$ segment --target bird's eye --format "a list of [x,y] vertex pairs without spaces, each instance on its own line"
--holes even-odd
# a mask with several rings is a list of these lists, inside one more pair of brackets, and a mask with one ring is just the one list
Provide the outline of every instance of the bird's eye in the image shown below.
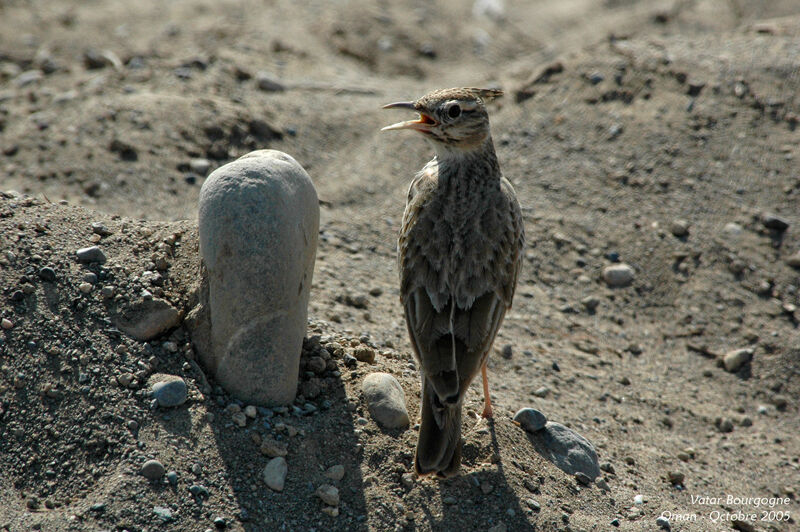
[[447,113],[450,118],[455,118],[459,117],[461,113],[461,109],[459,105],[458,104],[454,104],[449,107]]

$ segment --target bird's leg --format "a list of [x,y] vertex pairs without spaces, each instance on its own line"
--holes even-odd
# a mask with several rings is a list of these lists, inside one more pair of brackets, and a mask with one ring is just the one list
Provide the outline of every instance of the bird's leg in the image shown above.
[[487,374],[487,364],[483,363],[481,370],[483,383],[484,399],[484,409],[482,413],[482,418],[492,418],[493,414],[489,389]]

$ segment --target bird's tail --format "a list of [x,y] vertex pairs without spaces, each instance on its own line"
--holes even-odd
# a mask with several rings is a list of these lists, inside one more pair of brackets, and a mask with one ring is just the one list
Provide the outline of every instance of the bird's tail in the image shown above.
[[417,474],[422,475],[436,473],[446,477],[455,475],[460,468],[462,443],[461,434],[461,403],[442,403],[428,379],[424,377],[421,404],[421,422],[415,460],[415,467]]

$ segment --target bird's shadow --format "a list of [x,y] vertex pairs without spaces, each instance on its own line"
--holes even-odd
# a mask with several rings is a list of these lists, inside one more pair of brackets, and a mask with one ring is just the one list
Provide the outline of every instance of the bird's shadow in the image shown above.
[[452,530],[451,523],[463,521],[465,516],[474,516],[474,530],[487,530],[501,523],[505,524],[507,530],[522,531],[536,528],[527,518],[528,510],[523,508],[517,495],[510,484],[504,461],[500,452],[500,445],[495,428],[495,419],[486,419],[486,427],[490,436],[488,451],[470,443],[466,443],[462,452],[465,465],[478,465],[484,461],[492,464],[488,467],[479,468],[475,471],[439,481],[438,487],[442,504],[440,513],[433,514],[436,508],[430,504],[422,509],[432,530]]

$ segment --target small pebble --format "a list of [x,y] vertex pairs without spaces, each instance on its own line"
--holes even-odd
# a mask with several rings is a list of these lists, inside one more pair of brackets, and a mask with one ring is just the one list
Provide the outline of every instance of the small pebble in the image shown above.
[[501,352],[501,356],[506,359],[509,360],[513,357],[513,352],[512,345],[508,344],[503,346]]
[[674,471],[668,471],[668,478],[671,484],[676,485],[680,485],[684,483],[685,476],[682,472]]
[[288,470],[288,466],[286,460],[282,457],[276,457],[269,461],[262,473],[262,478],[269,488],[279,492],[283,490]]
[[342,479],[345,473],[345,469],[343,465],[338,464],[332,466],[326,470],[325,475],[329,479],[338,481]]
[[353,354],[358,361],[367,363],[371,364],[375,362],[376,355],[375,350],[369,347],[365,346],[361,346],[354,350]]
[[189,489],[190,493],[196,497],[199,497],[205,499],[209,499],[210,493],[206,487],[202,485],[198,484],[193,484]]
[[529,432],[535,432],[544,428],[547,422],[546,416],[541,412],[532,408],[522,408],[515,414],[513,419],[522,425],[522,428]]
[[663,516],[659,516],[656,520],[656,525],[661,528],[667,531],[671,531],[671,527],[669,519]]
[[587,311],[592,312],[596,310],[600,303],[600,301],[598,297],[591,295],[582,298],[581,303]]
[[362,389],[371,417],[382,426],[389,428],[399,428],[408,426],[409,418],[405,403],[404,391],[396,378],[387,373],[372,373],[366,376],[362,384]]
[[92,284],[88,282],[84,282],[79,285],[79,289],[81,293],[87,294],[91,292],[93,288]]
[[14,325],[12,321],[6,318],[2,318],[0,322],[0,327],[2,327],[2,329],[7,330],[11,329]]
[[786,263],[791,267],[800,269],[800,251],[798,251],[786,259]]
[[48,282],[54,282],[56,279],[56,273],[54,269],[50,267],[44,267],[39,270],[38,275],[43,281]]
[[723,363],[726,371],[733,373],[737,372],[741,367],[752,359],[754,352],[752,348],[744,348],[731,351],[725,354],[723,358]]
[[674,236],[679,238],[687,236],[689,233],[690,225],[688,221],[681,219],[676,219],[671,222],[669,227],[670,231]]
[[170,522],[174,519],[171,511],[168,507],[160,506],[154,506],[153,513],[158,517],[164,522]]
[[332,517],[337,517],[339,514],[339,508],[337,507],[325,506],[320,510],[324,513]]
[[282,457],[288,455],[287,445],[283,442],[279,442],[268,436],[265,436],[262,441],[259,449],[262,454],[271,457]]
[[175,486],[176,486],[178,481],[178,477],[177,472],[173,471],[170,471],[166,473],[166,478],[170,485]]
[[201,176],[206,176],[210,169],[211,164],[209,160],[204,158],[196,158],[190,160],[189,165],[190,170],[195,173]]
[[231,417],[234,422],[238,427],[243,428],[247,425],[247,416],[242,412],[235,412]]
[[546,386],[542,386],[538,388],[533,392],[533,395],[537,397],[544,398],[548,396],[550,392],[550,389]]
[[152,459],[144,463],[140,471],[143,476],[149,480],[158,480],[163,476],[165,472],[165,468],[158,460]]
[[112,233],[103,223],[99,222],[93,222],[91,225],[93,233],[102,236],[108,236],[112,234]]
[[92,247],[82,248],[77,250],[76,254],[78,262],[83,263],[105,263],[107,259],[102,250],[96,246],[90,246]]
[[761,222],[766,228],[775,230],[781,232],[785,231],[789,227],[789,223],[784,219],[774,214],[770,213],[764,213],[761,217]]
[[726,433],[732,432],[734,428],[733,421],[729,418],[717,418],[715,424],[720,431]]
[[268,73],[264,72],[258,72],[256,75],[256,83],[259,89],[263,91],[270,92],[277,92],[285,90],[285,86]]
[[155,383],[152,387],[152,393],[154,398],[158,401],[158,405],[165,408],[173,407],[181,405],[187,400],[187,389],[186,384],[182,378],[173,375],[169,380],[166,380]]
[[624,263],[607,266],[603,271],[602,276],[607,285],[612,288],[628,286],[634,279],[635,273],[632,267]]
[[319,486],[315,492],[316,496],[322,500],[326,505],[331,506],[338,506],[340,500],[339,491],[336,487],[326,484]]
[[644,499],[643,495],[639,494],[638,494],[634,496],[634,504],[636,505],[640,505],[644,504]]
[[740,235],[743,231],[743,227],[735,222],[730,222],[725,224],[723,231],[729,235],[736,236]]
[[450,505],[456,505],[458,501],[456,497],[452,496],[445,496],[442,500],[445,504]]

